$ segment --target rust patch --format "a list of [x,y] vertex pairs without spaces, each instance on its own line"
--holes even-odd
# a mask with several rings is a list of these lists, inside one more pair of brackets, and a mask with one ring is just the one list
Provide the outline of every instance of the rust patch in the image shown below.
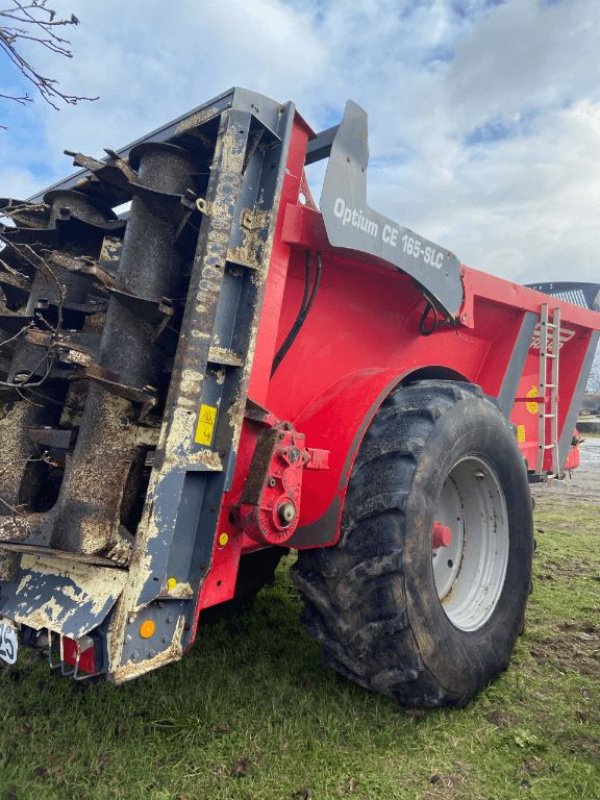
[[[180,122],[176,130],[177,135],[194,132],[194,129],[203,125],[215,117],[217,113],[214,107],[208,107],[208,108],[200,110]],[[196,135],[210,145],[211,144],[211,140],[204,136],[197,130]]]
[[[127,287],[119,281],[96,260],[86,256],[82,257],[76,257],[55,250],[47,259],[52,265],[71,272],[87,275],[96,279],[99,286],[107,289],[114,288],[127,293]],[[110,243],[106,240],[110,238],[105,236],[103,247],[104,258],[101,260],[110,261],[118,260],[120,249],[117,249],[116,240]]]
[[238,367],[242,365],[242,361],[239,356],[230,349],[216,345],[211,345],[209,352],[209,360],[214,362],[214,363]]

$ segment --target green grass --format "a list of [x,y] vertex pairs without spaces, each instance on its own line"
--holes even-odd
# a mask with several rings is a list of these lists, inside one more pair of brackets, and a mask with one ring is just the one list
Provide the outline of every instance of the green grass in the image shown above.
[[34,653],[23,654],[17,667],[0,672],[0,800],[126,800],[190,800],[194,798],[256,800],[372,798],[418,800],[600,799],[599,621],[600,595],[599,506],[573,506],[576,500],[551,496],[538,500],[536,574],[526,633],[519,641],[511,668],[464,711],[404,712],[389,701],[342,681],[320,663],[318,649],[303,633],[298,622],[300,603],[283,569],[275,586],[262,592],[252,612],[204,630],[194,652],[178,664],[121,687],[102,685],[85,689],[51,674]]

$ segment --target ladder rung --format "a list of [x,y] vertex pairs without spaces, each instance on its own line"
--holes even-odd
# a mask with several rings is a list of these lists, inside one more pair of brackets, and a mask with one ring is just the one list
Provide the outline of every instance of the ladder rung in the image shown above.
[[551,444],[542,446],[544,450],[554,449],[557,445],[554,443]]
[[545,419],[551,419],[555,418],[556,415],[553,413],[549,414],[545,414],[543,415]]

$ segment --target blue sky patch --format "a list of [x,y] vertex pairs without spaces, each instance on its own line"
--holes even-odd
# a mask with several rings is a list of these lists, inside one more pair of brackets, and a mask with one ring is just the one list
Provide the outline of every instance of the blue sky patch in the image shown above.
[[463,139],[463,144],[467,147],[492,144],[506,140],[529,135],[533,132],[534,123],[540,114],[534,110],[528,110],[510,119],[506,117],[497,116],[490,118],[483,123],[470,130]]

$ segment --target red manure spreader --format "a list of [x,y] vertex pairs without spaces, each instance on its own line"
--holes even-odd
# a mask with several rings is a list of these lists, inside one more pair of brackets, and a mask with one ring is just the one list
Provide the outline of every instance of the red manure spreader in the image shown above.
[[[26,201],[3,198],[0,267],[0,658],[11,665],[22,647],[44,648],[52,668],[81,681],[100,676],[118,684],[180,659],[192,645],[206,609],[250,600],[272,578],[280,557],[295,549],[294,581],[305,602],[304,623],[330,665],[349,680],[413,706],[463,705],[507,666],[524,618],[531,581],[533,538],[529,482],[560,478],[577,464],[576,418],[600,331],[594,285],[524,287],[464,266],[455,255],[367,206],[367,115],[350,101],[339,126],[315,134],[290,103],[282,103],[236,88],[101,160],[68,151],[79,171]],[[304,166],[328,159],[319,207],[311,198]]]

